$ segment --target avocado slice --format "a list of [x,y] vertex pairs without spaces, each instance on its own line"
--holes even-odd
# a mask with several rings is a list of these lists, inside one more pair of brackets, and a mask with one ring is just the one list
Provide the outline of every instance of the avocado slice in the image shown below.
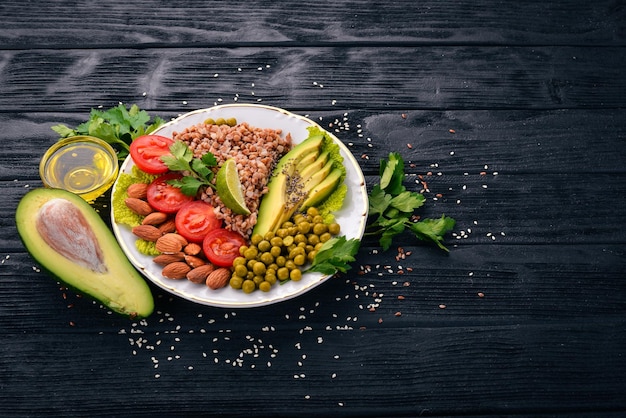
[[78,196],[65,190],[41,188],[31,190],[20,200],[16,212],[16,224],[18,232],[27,250],[47,271],[71,287],[94,298],[114,311],[132,318],[149,316],[154,308],[154,300],[150,289],[143,278],[128,260],[110,230],[100,216],[88,203]]
[[335,168],[307,194],[309,195],[302,204],[300,209],[304,210],[310,207],[314,206],[323,201],[331,194],[340,183],[343,173],[341,169]]
[[329,152],[321,152],[316,160],[311,163],[307,166],[303,167],[298,170],[301,178],[305,182],[319,171],[324,169],[324,166],[328,163],[329,157]]
[[279,160],[267,185],[268,191],[263,197],[260,204],[258,212],[257,221],[253,230],[253,234],[258,234],[265,235],[266,232],[277,230],[280,225],[282,219],[290,217],[290,213],[293,213],[299,204],[299,201],[293,203],[290,198],[293,197],[291,191],[293,184],[290,184],[294,178],[294,174],[299,163],[304,158],[309,158],[310,153],[315,153],[316,160],[325,139],[323,135],[312,135],[292,149]]
[[303,178],[304,191],[307,195],[303,201],[308,197],[309,193],[325,179],[326,179],[332,170],[334,165],[334,161],[330,160],[322,167],[315,172],[310,176],[306,178]]

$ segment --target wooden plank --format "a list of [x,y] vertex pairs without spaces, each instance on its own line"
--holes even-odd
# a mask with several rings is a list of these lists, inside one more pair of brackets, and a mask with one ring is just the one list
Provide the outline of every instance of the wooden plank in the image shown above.
[[[495,180],[493,174],[578,174],[582,176],[625,172],[626,148],[626,128],[622,125],[626,114],[623,110],[485,111],[423,111],[419,110],[373,111],[356,110],[315,112],[293,109],[298,114],[308,116],[333,133],[346,144],[366,175],[377,175],[379,160],[392,151],[399,152],[407,162],[407,173],[425,176],[428,172],[458,175],[466,173],[472,179]],[[0,181],[20,180],[19,186],[37,182],[39,160],[47,148],[57,140],[57,134],[49,128],[60,123],[73,127],[88,119],[88,111],[81,113],[0,113],[0,141],[5,144],[3,163],[0,167]],[[166,119],[176,116],[177,112],[149,112]]]
[[[626,207],[623,203],[626,190],[626,175],[597,175],[590,178],[573,175],[529,175],[515,176],[501,174],[484,180],[478,174],[472,177],[451,175],[427,177],[430,192],[426,192],[427,204],[418,213],[425,217],[438,217],[444,214],[457,219],[457,225],[448,240],[449,245],[461,245],[490,243],[495,240],[513,244],[533,244],[624,243],[624,237],[620,228],[626,215]],[[0,187],[5,196],[0,202],[0,226],[6,231],[2,240],[7,249],[18,249],[20,245],[14,229],[14,212],[19,200],[28,189],[20,182],[1,182]],[[367,176],[366,180],[371,187],[379,178]],[[411,190],[419,191],[422,184],[415,184]],[[422,182],[417,177],[408,176],[415,181]]]
[[238,329],[224,335],[215,327],[206,326],[206,334],[181,332],[159,337],[163,342],[153,350],[145,347],[130,347],[127,340],[145,338],[154,344],[151,335],[83,332],[75,329],[66,331],[63,339],[50,340],[47,335],[26,334],[0,339],[4,388],[0,395],[0,411],[4,415],[55,415],[108,416],[112,414],[142,416],[152,413],[198,416],[210,411],[212,415],[236,416],[236,411],[245,410],[248,416],[281,415],[286,407],[306,417],[313,409],[316,415],[399,416],[474,414],[550,413],[557,409],[567,412],[616,412],[625,408],[623,375],[626,367],[621,351],[626,341],[623,335],[612,331],[625,325],[623,319],[600,324],[555,324],[499,326],[476,328],[471,326],[427,328],[409,326],[347,331],[313,329],[300,334],[296,328],[280,328],[272,332]]
[[65,111],[84,111],[100,105],[109,107],[119,102],[141,102],[144,108],[174,111],[207,107],[219,102],[260,102],[271,105],[314,111],[337,109],[424,109],[441,110],[464,109],[510,109],[623,108],[626,77],[621,69],[626,49],[620,48],[564,47],[478,47],[439,46],[427,48],[414,47],[402,48],[396,47],[310,48],[288,47],[277,49],[245,47],[241,48],[187,48],[132,50],[107,49],[99,50],[37,50],[0,52],[5,82],[0,87],[0,112]]
[[624,10],[618,3],[608,0],[589,2],[566,0],[555,2],[528,1],[503,5],[495,0],[482,1],[479,5],[470,0],[424,1],[416,2],[409,0],[388,2],[286,1],[278,3],[258,0],[241,3],[205,2],[200,1],[171,4],[163,1],[150,1],[67,4],[54,2],[44,4],[14,1],[3,1],[0,16],[0,44],[5,48],[30,48],[34,45],[51,48],[115,46],[134,48],[153,45],[187,44],[232,45],[263,43],[281,44],[286,43],[316,44],[335,43],[383,43],[406,42],[426,44],[532,44],[536,45],[555,44],[576,45],[585,44],[624,45]]
[[[404,257],[396,259],[397,245],[385,253],[365,241],[351,271],[293,300],[280,303],[280,310],[273,307],[236,310],[209,308],[176,298],[155,287],[156,313],[146,321],[151,332],[163,333],[173,326],[167,316],[173,315],[187,325],[206,323],[210,318],[237,328],[252,324],[256,327],[271,326],[279,329],[293,327],[293,321],[318,329],[409,327],[437,328],[458,325],[481,327],[496,325],[533,324],[543,321],[558,323],[599,322],[611,319],[621,320],[626,306],[626,286],[622,279],[626,273],[625,244],[531,245],[517,245],[494,242],[488,245],[465,245],[450,249],[450,254],[406,240],[401,243]],[[75,292],[64,289],[51,277],[40,271],[38,264],[22,251],[7,251],[0,255],[3,259],[0,274],[4,288],[0,296],[0,328],[9,334],[63,332],[74,323],[78,330],[94,333],[128,326],[128,320],[111,314],[87,298],[77,298]]]

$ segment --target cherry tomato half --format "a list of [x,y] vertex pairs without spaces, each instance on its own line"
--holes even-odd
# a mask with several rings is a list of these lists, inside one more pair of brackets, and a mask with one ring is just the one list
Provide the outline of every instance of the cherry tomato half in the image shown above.
[[130,147],[130,154],[133,161],[139,169],[147,173],[154,174],[161,174],[166,173],[168,169],[164,162],[161,160],[161,156],[170,154],[169,148],[174,142],[172,139],[158,135],[143,135],[132,141]]
[[235,258],[239,256],[239,248],[246,244],[246,240],[238,233],[221,228],[210,231],[203,240],[203,251],[208,260],[215,265],[221,267],[231,267]]
[[216,217],[213,206],[203,201],[197,200],[184,204],[176,214],[175,221],[177,232],[190,242],[201,243],[208,232],[221,227],[222,221]]
[[181,178],[182,176],[177,173],[168,173],[157,178],[148,186],[147,193],[147,198],[148,202],[155,210],[166,213],[175,213],[186,203],[194,200],[194,196],[188,196],[182,193],[181,189],[167,183],[169,180]]

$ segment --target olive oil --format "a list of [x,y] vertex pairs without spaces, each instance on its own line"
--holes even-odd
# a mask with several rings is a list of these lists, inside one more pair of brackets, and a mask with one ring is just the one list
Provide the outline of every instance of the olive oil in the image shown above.
[[90,203],[112,186],[117,176],[118,170],[118,161],[114,150],[107,144],[99,139],[84,136],[70,138],[60,141],[48,150],[40,165],[40,171],[43,182],[47,187],[63,189],[79,195]]

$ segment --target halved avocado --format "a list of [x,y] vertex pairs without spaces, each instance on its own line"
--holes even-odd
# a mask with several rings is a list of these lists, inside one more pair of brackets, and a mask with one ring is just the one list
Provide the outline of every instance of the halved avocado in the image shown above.
[[149,287],[143,278],[128,260],[108,227],[96,211],[85,201],[75,194],[59,189],[42,189],[31,190],[19,202],[16,213],[16,226],[23,243],[29,252],[46,270],[71,287],[82,293],[89,295],[116,312],[133,318],[150,316],[154,308],[154,300]]

